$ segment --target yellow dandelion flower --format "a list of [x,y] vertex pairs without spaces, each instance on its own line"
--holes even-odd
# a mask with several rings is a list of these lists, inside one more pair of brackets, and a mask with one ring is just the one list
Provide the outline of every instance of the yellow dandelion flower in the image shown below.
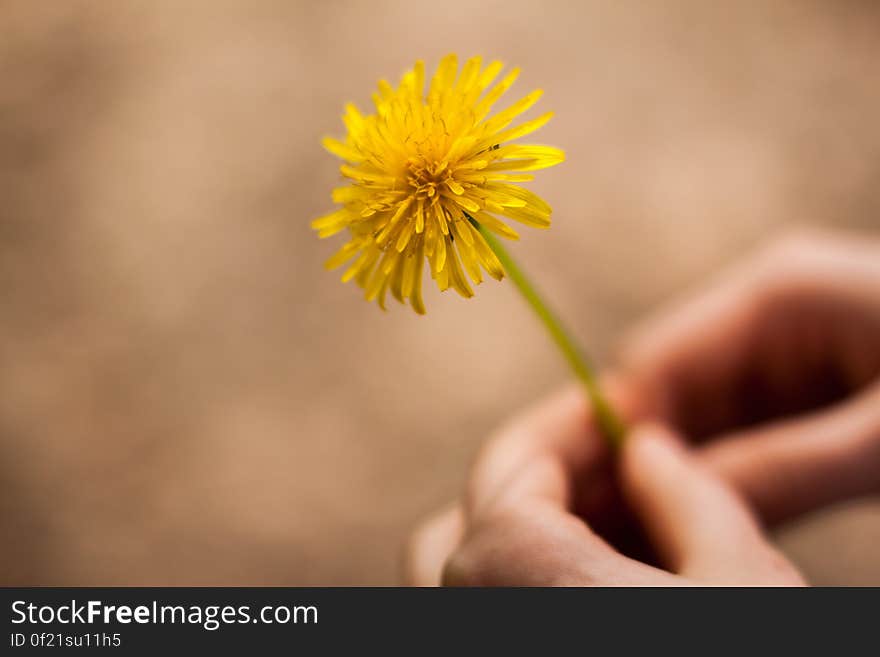
[[348,132],[344,141],[325,137],[324,148],[344,160],[339,170],[349,183],[332,191],[332,200],[342,207],[312,222],[320,237],[327,237],[347,229],[351,240],[325,263],[331,270],[353,260],[342,276],[343,281],[354,280],[365,290],[366,300],[376,300],[383,309],[387,291],[403,304],[408,299],[415,312],[425,313],[421,288],[425,260],[440,290],[453,288],[464,297],[474,296],[468,275],[475,285],[482,281],[481,269],[499,281],[506,271],[487,239],[486,229],[511,240],[519,237],[499,216],[541,229],[550,226],[551,207],[536,194],[515,184],[533,179],[530,172],[563,162],[564,151],[550,146],[511,143],[547,124],[552,112],[511,127],[512,122],[539,99],[542,90],[535,90],[503,110],[490,114],[494,105],[516,80],[519,70],[514,68],[496,83],[504,65],[495,60],[483,69],[481,57],[470,58],[459,71],[455,54],[444,57],[425,91],[425,68],[421,61],[404,74],[397,89],[383,79],[373,97],[376,112],[365,116],[352,104],[347,105],[343,119]]

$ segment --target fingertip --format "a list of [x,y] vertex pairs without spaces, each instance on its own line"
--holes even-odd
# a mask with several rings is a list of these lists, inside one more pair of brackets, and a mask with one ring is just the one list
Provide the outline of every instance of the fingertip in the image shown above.
[[764,554],[762,537],[749,510],[725,483],[705,467],[687,448],[672,430],[663,425],[652,424],[636,426],[626,440],[622,461],[621,483],[624,494],[633,511],[644,525],[664,564],[676,572],[724,572],[726,562],[735,563],[742,559],[752,559]]
[[635,422],[644,417],[649,416],[654,407],[646,402],[645,395],[640,381],[623,371],[611,371],[601,376],[601,388],[607,395],[616,411],[628,422]]
[[672,448],[682,448],[683,442],[679,435],[669,426],[660,422],[654,421],[640,422],[632,428],[628,437],[636,442],[644,442],[650,444],[662,444]]
[[636,512],[642,515],[650,515],[660,501],[668,499],[678,487],[690,485],[692,470],[689,466],[689,455],[683,439],[669,427],[660,423],[650,422],[636,425],[625,438],[619,466],[621,484],[625,496]]
[[439,586],[444,563],[460,543],[464,530],[464,515],[460,506],[456,505],[436,513],[423,522],[413,531],[404,547],[403,566],[403,579],[408,586]]
[[632,474],[646,468],[655,468],[667,462],[671,458],[677,460],[681,459],[685,451],[683,440],[670,428],[657,422],[648,422],[639,424],[632,428],[625,438],[623,446],[622,464],[626,474]]

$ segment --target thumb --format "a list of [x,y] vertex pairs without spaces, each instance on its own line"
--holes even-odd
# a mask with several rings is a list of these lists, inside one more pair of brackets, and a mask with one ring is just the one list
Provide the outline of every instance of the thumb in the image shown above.
[[800,577],[765,539],[753,515],[733,490],[689,453],[678,438],[668,429],[659,425],[643,425],[635,428],[625,441],[620,463],[622,488],[626,499],[641,522],[665,566],[673,571],[699,579],[728,584],[753,584],[800,583]]

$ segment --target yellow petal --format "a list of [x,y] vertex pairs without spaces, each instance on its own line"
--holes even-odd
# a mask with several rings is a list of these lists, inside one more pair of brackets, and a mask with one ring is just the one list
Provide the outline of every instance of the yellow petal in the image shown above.
[[464,298],[469,298],[473,296],[473,290],[465,277],[460,265],[456,251],[451,242],[447,242],[447,254],[446,267],[444,271],[448,270],[449,281],[451,286]]
[[457,70],[457,55],[453,53],[445,56],[440,62],[436,72],[432,80],[429,92],[429,98],[434,98],[451,87],[454,81]]
[[331,153],[341,158],[350,162],[356,163],[360,162],[364,159],[356,149],[344,144],[338,140],[331,137],[326,137],[321,141],[324,148]]
[[484,212],[479,212],[474,215],[474,219],[479,223],[491,230],[495,233],[512,240],[519,240],[519,234],[503,222],[492,215]]
[[482,284],[482,275],[479,264],[479,259],[473,246],[469,245],[462,241],[457,242],[458,247],[457,249],[461,259],[462,265],[475,284]]
[[411,221],[407,221],[401,230],[401,231],[395,246],[398,252],[403,252],[409,243],[411,235],[413,234],[415,226],[415,222]]
[[318,231],[319,238],[324,238],[333,235],[347,227],[351,222],[351,215],[348,210],[343,208],[332,213],[311,221],[311,227]]
[[437,274],[444,269],[447,255],[447,238],[442,234],[437,236],[436,248],[434,256],[434,269]]
[[496,114],[484,124],[483,128],[486,134],[494,134],[508,125],[517,116],[528,110],[543,95],[543,90],[539,89],[533,91],[506,109]]
[[468,60],[463,67],[455,88],[456,93],[466,94],[477,80],[481,66],[482,60],[478,55]]
[[566,157],[563,150],[549,146],[509,144],[493,152],[497,159],[485,167],[485,171],[527,171],[551,167],[563,162]]
[[446,184],[452,192],[459,196],[464,193],[464,188],[457,182],[453,179],[446,180]]
[[347,243],[325,262],[325,268],[329,270],[335,269],[351,259],[360,248],[360,244],[354,241]]
[[341,280],[345,282],[369,272],[377,260],[381,252],[374,248],[365,250],[362,254],[348,270],[343,274]]
[[481,208],[480,204],[468,196],[458,196],[452,195],[445,198],[450,198],[459,205],[470,212],[478,212]]
[[474,241],[470,230],[466,229],[465,226],[470,226],[470,223],[466,220],[459,220],[452,223],[453,232],[456,238],[469,246],[473,245]]
[[476,228],[469,224],[468,226],[473,233],[474,243],[474,247],[482,265],[490,275],[497,280],[502,280],[505,274],[503,266],[485,239]]
[[497,84],[485,95],[475,109],[475,114],[478,121],[483,119],[488,113],[493,105],[512,85],[518,77],[520,72],[520,68],[514,68]]
[[526,135],[544,126],[553,116],[554,112],[549,112],[545,114],[517,126],[485,138],[478,143],[477,148],[489,147],[494,144],[503,144],[504,142],[513,140]]

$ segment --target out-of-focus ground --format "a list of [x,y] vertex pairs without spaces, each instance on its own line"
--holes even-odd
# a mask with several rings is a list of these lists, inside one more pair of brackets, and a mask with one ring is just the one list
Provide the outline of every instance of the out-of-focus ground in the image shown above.
[[[416,519],[458,493],[471,457],[493,424],[566,378],[565,368],[508,284],[485,283],[471,302],[429,291],[426,319],[396,305],[385,315],[320,267],[338,242],[316,240],[308,220],[328,210],[337,163],[320,148],[321,135],[341,132],[340,110],[347,99],[366,105],[377,78],[395,77],[420,56],[432,65],[448,51],[497,57],[525,69],[517,90],[546,89],[541,106],[558,112],[539,140],[566,147],[569,159],[534,185],[556,208],[551,232],[525,231],[515,250],[579,334],[598,354],[606,354],[627,326],[788,225],[815,224],[871,231],[880,227],[880,5],[873,2],[803,0],[564,2],[524,0],[420,2],[38,2],[6,0],[0,12],[0,584],[395,584],[400,543]],[[867,501],[818,515],[780,533],[780,542],[817,583],[880,583],[880,503]]]

